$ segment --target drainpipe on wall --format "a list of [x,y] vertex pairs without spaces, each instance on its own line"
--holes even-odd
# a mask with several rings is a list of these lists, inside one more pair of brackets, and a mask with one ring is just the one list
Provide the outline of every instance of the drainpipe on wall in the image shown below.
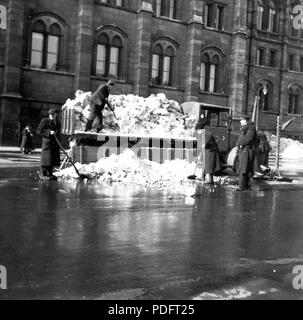
[[285,52],[287,48],[286,36],[287,36],[286,32],[286,28],[287,22],[286,24],[286,19],[288,19],[287,11],[288,9],[288,3],[289,5],[288,1],[287,3],[284,10],[285,20],[285,22],[283,26],[282,45],[282,53],[280,67],[280,76],[279,91],[278,104],[279,108],[278,110],[278,114],[283,117],[283,113],[282,98],[283,80],[284,68]]
[[[250,91],[249,87],[250,83],[251,73],[253,61],[252,53],[253,43],[254,30],[255,12],[255,6],[253,1],[252,3],[252,7],[253,5],[252,12],[250,29],[249,48],[249,55],[247,77],[246,91],[246,95],[245,104],[243,112],[247,112],[248,111],[249,95]],[[247,14],[249,17],[249,12]]]

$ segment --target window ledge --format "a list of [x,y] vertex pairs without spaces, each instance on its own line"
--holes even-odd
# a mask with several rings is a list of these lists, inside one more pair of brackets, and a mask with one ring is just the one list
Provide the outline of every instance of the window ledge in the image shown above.
[[72,76],[72,77],[76,75],[74,73],[70,73],[65,71],[59,71],[44,69],[29,67],[22,67],[23,70],[30,71],[34,71],[44,73],[46,73],[60,75]]
[[98,5],[102,6],[116,9],[121,10],[127,11],[131,12],[136,13],[136,10],[128,8],[124,6],[113,5],[108,3],[104,3],[96,1],[95,0],[95,4]]
[[302,74],[302,71],[292,70],[288,69],[287,71],[292,73],[301,74]]
[[179,91],[184,91],[184,90],[179,88],[170,86],[158,85],[150,83],[149,86],[153,88],[158,88],[164,90]]
[[179,19],[176,19],[164,16],[160,16],[154,15],[155,18],[160,19],[167,21],[178,23],[180,23],[184,24],[185,22]]
[[130,83],[123,79],[117,79],[113,77],[108,77],[95,75],[92,75],[91,74],[90,79],[95,80],[104,81],[113,80],[117,83],[125,84],[128,83]]
[[276,70],[281,68],[278,66],[269,66],[271,65],[265,66],[261,66],[254,63],[251,63],[247,65],[253,67],[257,67],[271,69]]
[[205,29],[211,31],[213,31],[224,34],[231,34],[231,32],[229,32],[224,29],[219,29],[211,27],[209,27],[205,25]]
[[149,87],[152,88],[156,88],[164,90],[179,91],[184,91],[184,89],[179,88],[175,87],[167,86],[158,85],[158,84],[149,83]]
[[298,117],[300,118],[303,116],[301,114],[289,113],[287,113],[286,116]]
[[270,115],[279,115],[279,112],[277,111],[263,110],[262,111],[261,109],[262,113]]
[[[277,66],[275,67],[263,65],[251,64],[251,66],[258,68],[265,69],[269,69],[274,71],[275,70],[281,70],[280,67]],[[285,70],[288,71],[290,70]]]
[[228,95],[227,95],[223,92],[217,92],[201,91],[200,89],[200,94],[207,95],[217,96],[224,97],[228,97]]
[[289,38],[290,40],[299,41],[303,41],[303,39],[302,38],[290,35],[289,34]]
[[257,29],[257,32],[261,33],[262,35],[262,33],[268,35],[279,36],[279,32],[275,32],[267,30]]

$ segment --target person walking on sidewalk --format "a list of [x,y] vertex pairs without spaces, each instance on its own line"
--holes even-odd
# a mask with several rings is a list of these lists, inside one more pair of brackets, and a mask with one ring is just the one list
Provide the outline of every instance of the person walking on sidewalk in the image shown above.
[[23,129],[22,134],[22,140],[20,150],[23,151],[23,154],[31,154],[32,148],[33,150],[32,139],[33,135],[32,130],[30,125],[29,124]]
[[250,120],[250,116],[243,114],[240,117],[240,122],[241,126],[240,131],[240,135],[236,145],[238,148],[238,161],[239,187],[235,190],[240,191],[247,190],[251,188],[250,181],[251,177],[253,177],[254,173],[254,169],[255,151],[258,145],[258,141],[256,128],[254,124]]
[[105,107],[105,105],[109,105],[108,106],[114,114],[114,110],[108,100],[111,88],[114,86],[114,81],[110,80],[104,85],[100,85],[96,91],[92,94],[92,103],[89,116],[88,121],[86,125],[85,132],[90,131],[92,128],[93,123],[96,118],[97,118],[98,122],[97,133],[101,131],[103,128],[103,110]]
[[54,109],[50,109],[48,113],[49,117],[42,120],[37,130],[38,135],[42,136],[42,143],[41,162],[41,166],[42,178],[49,180],[54,180],[58,179],[53,175],[53,168],[59,166],[60,166],[60,149],[55,137],[59,138],[60,132],[60,124],[57,119],[57,111]]

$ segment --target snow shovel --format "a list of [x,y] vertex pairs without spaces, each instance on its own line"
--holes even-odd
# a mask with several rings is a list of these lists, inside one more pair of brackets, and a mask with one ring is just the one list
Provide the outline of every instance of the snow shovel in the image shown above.
[[293,179],[286,177],[280,176],[276,176],[274,177],[277,181],[281,182],[285,182],[292,183],[293,181]]
[[202,150],[198,157],[194,172],[193,174],[187,177],[187,179],[192,180],[196,180],[197,178],[196,173],[197,167],[198,169],[199,162],[201,159],[204,151],[202,148]]
[[91,178],[88,175],[82,174],[79,172],[70,156],[67,153],[59,141],[56,135],[54,135],[56,141],[58,145],[66,157],[72,165],[74,168],[76,172],[79,177],[80,180],[89,179]]

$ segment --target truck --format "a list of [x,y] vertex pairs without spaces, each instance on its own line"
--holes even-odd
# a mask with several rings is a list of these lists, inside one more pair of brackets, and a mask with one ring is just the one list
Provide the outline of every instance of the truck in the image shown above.
[[204,130],[197,135],[191,138],[161,137],[139,136],[132,136],[119,134],[97,133],[79,131],[75,131],[75,116],[73,110],[68,109],[63,110],[62,119],[62,134],[67,135],[72,142],[71,155],[74,161],[84,164],[96,162],[102,158],[107,157],[113,154],[119,155],[128,149],[134,151],[138,158],[151,160],[163,164],[166,160],[185,159],[189,162],[196,161],[203,147],[203,141],[206,130],[210,130],[217,140],[221,162],[224,167],[232,165],[232,160],[229,160],[231,150],[234,148],[238,136],[232,132],[232,110],[229,108],[215,105],[196,102],[186,102],[181,105],[181,110],[185,118],[192,116],[198,122],[202,115],[206,118],[207,123]]
[[214,136],[217,142],[218,146],[221,163],[223,168],[233,166],[234,153],[233,151],[235,147],[239,135],[233,132],[232,128],[233,122],[233,113],[231,108],[222,106],[197,102],[184,102],[181,106],[184,113],[190,116],[194,116],[198,122],[203,118],[205,125],[204,130],[197,139],[199,141],[197,145],[198,149],[198,154],[202,147],[204,139],[205,131],[210,131]]

